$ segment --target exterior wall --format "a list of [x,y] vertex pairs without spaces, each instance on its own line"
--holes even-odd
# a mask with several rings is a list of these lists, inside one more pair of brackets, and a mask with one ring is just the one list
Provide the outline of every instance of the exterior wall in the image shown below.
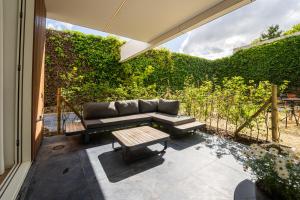
[[45,4],[44,0],[37,0],[35,1],[34,36],[33,63],[32,76],[33,77],[32,82],[32,158],[35,158],[42,140],[42,119],[44,104],[44,61],[45,49],[46,27],[46,11]]

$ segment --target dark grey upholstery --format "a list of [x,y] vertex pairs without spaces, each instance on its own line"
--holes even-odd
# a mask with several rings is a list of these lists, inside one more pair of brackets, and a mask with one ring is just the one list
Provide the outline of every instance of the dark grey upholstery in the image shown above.
[[101,102],[99,103],[92,102],[84,104],[83,109],[83,118],[86,119],[95,119],[111,117],[115,117],[119,115],[119,114],[115,106],[115,103],[113,102]]
[[[90,135],[96,133],[100,133],[106,131],[110,131],[128,127],[137,126],[143,124],[149,124],[153,122],[163,125],[163,129],[164,128],[172,134],[176,134],[188,131],[200,127],[200,125],[195,123],[196,119],[188,116],[178,116],[179,105],[179,101],[173,100],[136,100],[118,101],[114,103],[88,103],[84,105],[83,115],[84,114],[82,123],[84,124],[86,130],[84,133],[84,142],[87,143],[90,141]],[[184,125],[189,123],[193,123],[187,126]],[[181,125],[185,127],[179,127],[177,127]]]
[[179,101],[177,100],[170,100],[160,99],[158,105],[158,112],[164,113],[172,115],[177,115],[179,110]]
[[156,122],[158,122],[173,126],[176,126],[184,124],[189,123],[196,121],[196,119],[192,117],[187,116],[183,116],[171,115],[163,113],[147,113],[147,115],[151,116],[153,121]]
[[150,122],[152,117],[146,114],[136,114],[134,115],[122,116],[110,118],[98,119],[84,120],[85,127],[88,129],[103,128],[103,127],[116,126],[123,125],[125,126],[131,123],[148,122]]
[[157,112],[158,102],[159,101],[155,99],[153,100],[139,100],[139,112],[142,113]]
[[128,100],[124,101],[119,101],[115,102],[115,104],[120,116],[130,115],[134,114],[138,114],[139,113],[138,100]]

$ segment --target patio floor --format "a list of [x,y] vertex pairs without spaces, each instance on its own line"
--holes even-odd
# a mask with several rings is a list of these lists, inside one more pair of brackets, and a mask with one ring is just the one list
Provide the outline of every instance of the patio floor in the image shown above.
[[[164,155],[158,155],[129,164],[123,162],[120,151],[112,151],[110,134],[99,137],[94,137],[92,144],[86,145],[81,144],[80,136],[66,137],[62,136],[45,137],[36,161],[32,166],[19,194],[19,199],[42,200],[52,199],[57,200],[63,199],[98,200],[138,200],[163,199],[167,200],[212,199],[268,199],[256,190],[252,182],[248,180],[251,176],[243,170],[240,150],[245,148],[243,145],[221,138],[203,133],[197,134],[170,141],[169,146]],[[160,150],[162,146],[158,144],[148,148]]]

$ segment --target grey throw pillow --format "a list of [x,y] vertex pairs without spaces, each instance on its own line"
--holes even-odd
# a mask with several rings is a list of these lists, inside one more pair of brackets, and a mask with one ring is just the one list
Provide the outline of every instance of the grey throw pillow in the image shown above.
[[118,111],[121,116],[126,115],[137,114],[139,113],[138,100],[128,100],[124,101],[119,101],[115,102],[116,107]]
[[83,109],[83,115],[84,119],[98,119],[102,118],[115,117],[119,115],[119,114],[115,106],[115,103],[113,102],[98,102],[100,103],[95,102],[92,102],[84,104]]
[[179,104],[180,104],[178,100],[170,100],[160,99],[158,105],[158,112],[164,113],[172,115],[177,115],[179,110]]
[[139,100],[139,109],[140,113],[146,113],[153,112],[157,112],[158,102],[159,101],[155,99],[153,100]]

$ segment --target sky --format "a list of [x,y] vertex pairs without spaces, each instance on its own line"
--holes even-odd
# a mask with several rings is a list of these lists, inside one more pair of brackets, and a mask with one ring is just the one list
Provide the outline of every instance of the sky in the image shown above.
[[[249,44],[255,39],[259,37],[261,33],[265,31],[269,26],[278,24],[283,31],[289,29],[294,25],[300,23],[300,0],[257,0],[252,3],[226,15],[182,35],[160,46],[168,49],[173,52],[177,52],[205,58],[210,59],[216,59],[232,55],[233,49],[239,47]],[[60,30],[76,30],[84,33],[105,36],[110,34],[74,25],[49,19],[47,19],[47,28],[50,28]],[[120,36],[120,38],[127,41],[128,39]]]

